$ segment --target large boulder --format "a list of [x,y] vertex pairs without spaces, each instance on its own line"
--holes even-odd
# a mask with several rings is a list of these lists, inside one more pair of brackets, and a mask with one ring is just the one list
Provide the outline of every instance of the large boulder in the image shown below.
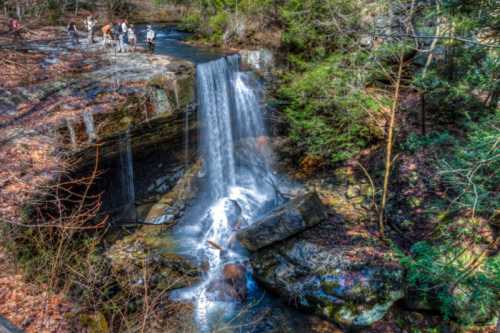
[[183,214],[184,208],[196,194],[198,188],[196,180],[201,165],[199,161],[191,167],[177,183],[173,189],[162,197],[160,201],[153,206],[147,215],[146,222],[150,224],[159,224],[155,226],[146,225],[115,243],[106,253],[111,262],[112,271],[121,287],[127,290],[139,293],[143,292],[146,277],[149,283],[148,288],[161,292],[189,286],[199,281],[205,269],[205,263],[194,257],[178,253],[178,241],[172,236],[171,229],[164,228],[163,225],[174,225]]
[[259,221],[246,228],[239,231],[236,236],[242,245],[250,251],[256,251],[275,242],[283,240],[303,231],[327,219],[327,215],[326,210],[315,192],[312,192],[307,194],[300,196],[279,207]]
[[328,221],[288,239],[260,249],[251,256],[251,262],[256,279],[269,289],[301,308],[306,308],[318,315],[346,327],[359,327],[368,326],[383,318],[393,303],[404,296],[402,283],[403,271],[390,249],[385,246],[370,232],[358,225],[348,225],[339,215]]
[[147,284],[152,293],[161,293],[179,288],[184,288],[200,281],[204,268],[197,258],[176,254],[176,242],[171,236],[168,230],[163,230],[159,227],[145,227],[117,242],[107,251],[106,255],[110,260],[113,274],[122,288],[133,294],[142,295],[147,279]]

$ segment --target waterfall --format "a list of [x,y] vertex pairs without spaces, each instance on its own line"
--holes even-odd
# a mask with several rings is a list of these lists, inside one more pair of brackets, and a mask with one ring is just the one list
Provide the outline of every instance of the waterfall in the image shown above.
[[189,118],[190,114],[189,110],[185,110],[184,127],[184,162],[186,170],[187,170],[189,163],[189,138],[190,134],[189,123]]
[[182,239],[186,252],[199,254],[199,258],[207,258],[209,266],[205,279],[201,284],[188,291],[182,296],[192,299],[195,304],[196,318],[202,332],[211,332],[211,324],[222,312],[225,316],[230,316],[237,301],[231,298],[220,283],[225,265],[230,264],[244,265],[248,268],[246,257],[237,248],[232,240],[235,231],[240,228],[242,223],[251,224],[263,213],[273,208],[277,203],[277,192],[274,186],[274,175],[268,166],[267,155],[263,153],[267,145],[267,138],[262,114],[260,85],[252,74],[240,71],[240,59],[237,54],[209,62],[197,65],[197,82],[198,114],[201,126],[200,135],[200,153],[206,172],[205,196],[201,198],[193,218],[177,229],[177,236]]
[[76,137],[76,134],[72,121],[68,119],[66,119],[66,123],[70,137],[71,149],[76,149],[78,145]]
[[84,112],[83,114],[83,118],[87,135],[88,137],[88,141],[91,142],[95,141],[97,137],[95,130],[94,121],[93,116],[91,112]]
[[135,217],[135,190],[134,183],[133,160],[133,155],[131,146],[130,129],[131,128],[127,128],[127,130],[120,139],[120,177],[122,193],[122,202],[126,209],[125,214],[127,218],[134,219]]
[[232,84],[232,78],[237,68],[239,61],[237,57],[224,58],[197,66],[197,84],[198,102],[200,121],[202,128],[201,139],[202,137],[202,152],[208,173],[210,191],[214,198],[219,198],[227,194],[228,187],[235,184],[235,168],[233,134],[231,124],[231,111],[234,101],[234,90]]

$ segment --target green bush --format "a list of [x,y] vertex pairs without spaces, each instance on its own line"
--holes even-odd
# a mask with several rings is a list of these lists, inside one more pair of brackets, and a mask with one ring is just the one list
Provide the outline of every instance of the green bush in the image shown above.
[[472,123],[468,125],[469,131],[467,138],[457,143],[449,157],[439,161],[440,173],[444,181],[450,187],[455,209],[471,209],[476,213],[488,217],[498,214],[500,207],[500,193],[497,188],[500,183],[500,146],[499,139],[500,135],[500,109],[479,123]]
[[456,140],[448,131],[444,131],[442,132],[433,132],[425,136],[422,136],[415,133],[410,133],[402,145],[402,149],[409,152],[414,153],[424,148],[432,146],[440,146],[449,145],[455,142]]
[[186,31],[191,32],[195,32],[199,30],[202,24],[202,20],[201,13],[199,12],[191,12],[187,15],[185,15],[179,25],[179,28]]
[[365,86],[368,81],[369,69],[362,66],[366,59],[366,54],[361,52],[349,55],[337,53],[324,61],[316,64],[301,64],[306,71],[299,73],[290,73],[286,78],[286,82],[281,87],[280,92],[281,98],[287,102],[285,113],[289,121],[291,138],[298,144],[303,146],[308,154],[325,157],[333,163],[350,158],[366,147],[373,141],[382,136],[382,130],[375,125],[374,120],[381,116],[382,108],[387,107],[389,100],[384,96],[367,93]]
[[494,318],[500,301],[498,291],[500,287],[500,255],[486,258],[480,267],[472,271],[468,271],[470,265],[476,257],[460,246],[447,242],[436,245],[424,241],[416,243],[412,248],[412,256],[403,256],[402,263],[407,270],[407,282],[418,294],[410,297],[419,297],[431,304],[436,304],[438,308],[446,319],[452,319],[464,325],[476,323],[485,323]]
[[356,1],[332,0],[293,0],[285,2],[282,6],[281,15],[282,19],[286,27],[283,37],[284,42],[293,53],[300,54],[307,59],[322,59],[331,52],[340,48],[352,47],[355,36],[354,32],[359,25],[361,10]]

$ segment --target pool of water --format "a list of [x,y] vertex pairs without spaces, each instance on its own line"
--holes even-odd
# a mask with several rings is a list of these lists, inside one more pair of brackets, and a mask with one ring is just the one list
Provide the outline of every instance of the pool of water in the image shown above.
[[[212,48],[189,46],[185,41],[190,37],[190,33],[179,31],[175,26],[157,25],[152,25],[153,29],[156,33],[156,44],[155,53],[173,56],[177,58],[187,60],[196,64],[208,62],[229,54],[218,49]],[[146,25],[137,25],[135,28],[138,39],[139,45],[146,47],[145,41],[146,31]]]

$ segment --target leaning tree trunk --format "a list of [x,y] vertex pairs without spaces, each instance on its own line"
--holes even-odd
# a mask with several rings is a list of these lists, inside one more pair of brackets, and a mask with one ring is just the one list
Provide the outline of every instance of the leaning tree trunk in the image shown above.
[[382,237],[386,236],[385,235],[385,210],[387,202],[389,181],[392,164],[393,134],[395,125],[396,111],[399,106],[399,101],[401,80],[403,65],[404,51],[400,50],[399,61],[393,104],[392,103],[390,118],[387,136],[386,152],[385,161],[385,168],[383,190],[381,204],[379,212],[379,230]]

